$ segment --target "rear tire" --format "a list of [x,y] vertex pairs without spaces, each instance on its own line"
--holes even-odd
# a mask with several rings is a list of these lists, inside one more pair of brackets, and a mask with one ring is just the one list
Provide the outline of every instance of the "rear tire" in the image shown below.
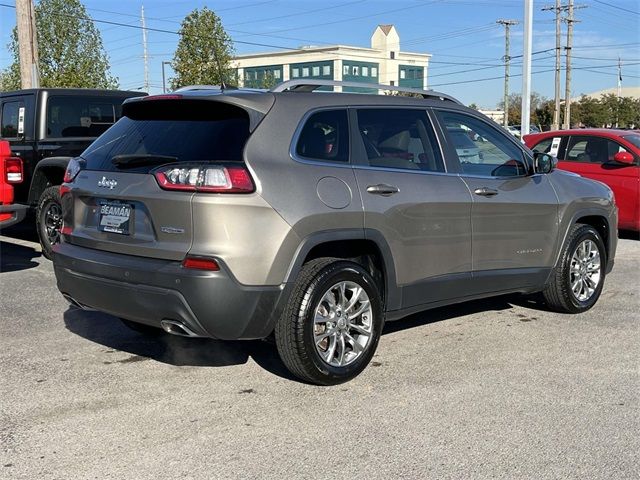
[[39,200],[36,215],[36,225],[43,256],[51,261],[53,254],[52,247],[60,241],[60,231],[62,227],[62,210],[59,186],[50,186],[44,190]]
[[569,232],[558,263],[555,268],[547,285],[542,293],[547,304],[552,310],[563,313],[582,313],[595,305],[601,293],[605,279],[606,263],[606,252],[600,234],[590,225],[575,224]]
[[304,265],[297,279],[286,308],[276,324],[275,333],[276,344],[281,358],[289,370],[302,380],[321,385],[333,385],[345,382],[360,374],[371,360],[378,344],[384,322],[380,293],[373,278],[361,265],[352,262],[325,258],[310,261]]

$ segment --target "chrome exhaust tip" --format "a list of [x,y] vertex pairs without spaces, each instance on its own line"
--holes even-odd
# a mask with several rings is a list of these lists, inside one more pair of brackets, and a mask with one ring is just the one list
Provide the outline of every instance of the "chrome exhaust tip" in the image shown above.
[[201,336],[192,331],[192,330],[182,323],[178,321],[167,319],[162,319],[161,324],[162,328],[168,333],[174,335],[186,337],[201,337]]

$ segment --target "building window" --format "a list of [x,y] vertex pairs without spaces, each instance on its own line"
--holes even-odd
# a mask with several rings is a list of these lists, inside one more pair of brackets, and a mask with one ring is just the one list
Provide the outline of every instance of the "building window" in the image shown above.
[[320,68],[319,66],[316,66],[312,67],[312,75],[315,76],[319,76],[320,74]]
[[292,71],[292,77],[296,78],[299,77],[299,70],[298,68],[294,68]]
[[343,68],[343,75],[349,75],[349,67],[348,65],[344,65]]
[[378,74],[377,69],[376,67],[372,67],[371,70],[371,76],[373,77],[377,77]]
[[369,76],[368,67],[364,66],[362,68],[362,76],[366,76],[365,77]]
[[274,78],[276,79],[280,79],[281,77],[281,71],[279,70],[274,70],[273,73]]
[[392,51],[390,53],[390,59],[395,59],[395,53],[396,52]]
[[395,84],[394,80],[391,80],[390,82],[390,86],[394,86]]
[[406,71],[404,70],[400,70],[400,79],[405,79],[406,77]]
[[352,75],[356,76],[359,75],[359,67],[357,66],[353,66],[352,69]]
[[302,77],[308,77],[309,75],[309,68],[307,67],[303,67],[302,70]]
[[326,65],[322,67],[322,74],[325,76],[329,76],[331,73],[330,69],[331,70],[329,65]]

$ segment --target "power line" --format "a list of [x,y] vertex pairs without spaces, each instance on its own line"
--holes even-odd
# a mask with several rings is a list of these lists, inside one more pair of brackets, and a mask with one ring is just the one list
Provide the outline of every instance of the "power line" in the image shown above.
[[637,15],[640,15],[640,12],[628,9],[599,0],[592,0],[595,2],[613,8],[630,13]]

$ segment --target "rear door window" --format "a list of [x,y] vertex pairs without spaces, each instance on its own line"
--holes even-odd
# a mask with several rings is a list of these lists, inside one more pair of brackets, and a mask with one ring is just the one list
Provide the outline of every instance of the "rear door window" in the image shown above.
[[124,99],[94,96],[80,97],[56,95],[49,96],[47,104],[46,135],[49,138],[78,137],[96,137],[102,134],[121,117],[121,105]]
[[425,111],[414,109],[361,109],[357,110],[358,126],[370,166],[408,170],[419,170],[437,172],[443,172],[444,168],[436,137]]
[[[81,155],[87,162],[86,168],[90,170],[118,170],[112,161],[113,157],[120,155],[160,156],[175,157],[177,163],[190,162],[242,161],[244,146],[249,136],[249,119],[247,113],[240,108],[210,101],[189,101],[153,102],[149,101],[136,108],[134,118],[124,117],[98,139]],[[126,169],[130,172],[146,172],[158,165],[148,165]],[[155,103],[164,105],[151,105]]]

